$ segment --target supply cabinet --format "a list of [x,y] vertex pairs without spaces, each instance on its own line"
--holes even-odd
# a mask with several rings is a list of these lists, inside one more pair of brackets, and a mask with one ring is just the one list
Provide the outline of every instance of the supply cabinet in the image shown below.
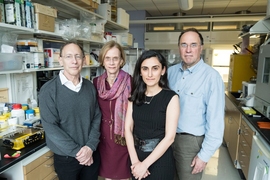
[[254,76],[256,76],[256,74],[251,65],[252,60],[252,56],[250,55],[240,55],[236,54],[238,55],[231,55],[230,58],[229,77],[228,86],[228,90],[231,92],[242,91],[242,81],[250,81],[250,79]]
[[42,155],[38,158],[31,162],[23,166],[24,178],[24,180],[41,179],[57,179],[57,175],[54,170],[53,152],[52,151],[48,151],[48,152]]

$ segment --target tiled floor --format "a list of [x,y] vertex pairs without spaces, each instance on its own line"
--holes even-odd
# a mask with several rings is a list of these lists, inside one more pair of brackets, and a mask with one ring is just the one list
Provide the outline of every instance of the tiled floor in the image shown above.
[[[229,156],[227,148],[223,146],[221,146],[215,153],[212,157],[208,163],[206,168],[204,171],[202,180],[242,180],[236,168],[234,168],[233,164]],[[99,178],[99,180],[103,180],[103,178]]]
[[228,152],[227,148],[223,146],[221,146],[215,153],[212,157],[208,163],[206,168],[204,172],[202,180],[241,180],[241,178],[239,174],[237,169],[235,168],[234,167]]

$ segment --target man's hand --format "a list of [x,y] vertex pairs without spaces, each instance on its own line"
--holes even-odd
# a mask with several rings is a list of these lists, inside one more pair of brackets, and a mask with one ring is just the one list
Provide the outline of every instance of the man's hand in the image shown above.
[[207,163],[203,161],[197,156],[195,156],[192,162],[191,167],[193,167],[192,174],[194,174],[201,173],[204,169],[206,167]]
[[76,155],[76,159],[81,163],[79,164],[89,166],[93,163],[93,159],[92,157],[93,151],[87,146],[83,146],[80,150]]

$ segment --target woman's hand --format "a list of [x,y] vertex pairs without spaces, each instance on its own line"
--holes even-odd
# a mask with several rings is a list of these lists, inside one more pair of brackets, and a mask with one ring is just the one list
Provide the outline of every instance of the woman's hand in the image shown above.
[[134,179],[138,179],[140,180],[147,177],[149,174],[150,176],[150,173],[147,168],[147,167],[144,163],[139,161],[140,162],[134,163],[131,167],[131,171],[133,175],[136,178]]

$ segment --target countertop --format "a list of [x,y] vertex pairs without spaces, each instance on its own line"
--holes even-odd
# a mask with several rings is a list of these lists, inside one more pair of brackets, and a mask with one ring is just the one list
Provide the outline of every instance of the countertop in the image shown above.
[[1,155],[0,166],[0,173],[4,171],[15,164],[19,162],[25,158],[29,156],[35,152],[46,146],[45,138],[41,140],[37,141],[31,144],[20,150],[21,152],[20,156],[17,158],[12,158],[10,159],[4,158],[4,155],[7,154],[11,156],[13,154],[17,151],[3,146],[2,140],[0,140]]
[[236,107],[238,107],[239,110],[242,114],[254,128],[262,137],[270,146],[270,129],[261,129],[257,124],[257,122],[270,122],[270,120],[263,115],[255,109],[253,108],[256,112],[257,115],[261,115],[261,117],[253,117],[246,114],[242,109],[243,104],[239,103],[241,102],[235,98],[230,92],[226,91],[225,93],[226,95]]

